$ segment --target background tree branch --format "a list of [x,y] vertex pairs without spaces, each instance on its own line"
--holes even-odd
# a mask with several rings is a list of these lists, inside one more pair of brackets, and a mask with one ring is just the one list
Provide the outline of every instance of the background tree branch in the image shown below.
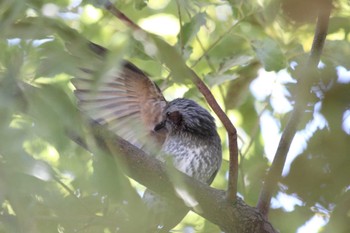
[[319,10],[315,32],[311,51],[306,65],[301,65],[297,67],[296,76],[298,80],[295,105],[290,117],[282,134],[275,156],[262,188],[257,205],[258,209],[267,217],[269,210],[271,198],[277,187],[277,185],[281,177],[283,169],[290,146],[297,130],[298,125],[304,112],[306,105],[310,96],[311,85],[316,80],[314,76],[314,71],[319,63],[327,33],[329,20],[331,9],[331,1],[327,1],[327,4],[322,5]]

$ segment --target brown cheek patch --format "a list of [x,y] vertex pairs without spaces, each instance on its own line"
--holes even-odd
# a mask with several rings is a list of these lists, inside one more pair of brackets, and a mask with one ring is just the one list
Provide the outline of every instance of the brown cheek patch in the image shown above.
[[179,111],[176,111],[169,113],[168,117],[169,119],[170,120],[175,124],[179,126],[181,124],[182,120],[182,116],[180,112]]

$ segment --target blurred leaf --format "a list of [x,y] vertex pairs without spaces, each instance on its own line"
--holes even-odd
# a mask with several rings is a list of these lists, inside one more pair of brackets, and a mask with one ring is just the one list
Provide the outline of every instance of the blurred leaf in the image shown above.
[[11,25],[20,17],[22,17],[25,12],[26,8],[26,6],[23,1],[19,0],[9,1],[7,0],[0,2],[1,11],[0,18],[0,30],[2,31],[2,35],[7,33],[8,32],[12,31]]
[[124,179],[126,179],[123,174],[115,163],[114,158],[106,154],[102,154],[97,155],[93,163],[93,170],[94,168],[93,178],[96,185],[100,191],[102,195],[106,195],[110,198],[115,198],[119,200],[123,198],[123,191],[128,191],[125,189],[131,187],[122,187],[129,183]]
[[135,2],[134,0],[135,9],[140,10],[142,10],[145,6],[146,8],[147,4],[148,0],[136,0]]
[[349,179],[345,178],[350,176],[349,170],[345,168],[350,166],[350,160],[345,153],[350,150],[347,141],[350,140],[350,137],[345,134],[341,135],[332,131],[324,130],[316,132],[311,139],[308,144],[307,150],[305,151],[294,160],[291,167],[290,172],[285,181],[289,188],[289,192],[296,193],[306,202],[310,205],[313,205],[318,202],[327,207],[329,202],[330,203],[334,202],[338,193],[345,188],[350,185]]
[[68,73],[72,73],[74,69],[76,69],[75,65],[75,61],[65,50],[65,49],[61,43],[55,40],[44,43],[38,47],[40,54],[40,60],[37,68],[36,75],[38,77],[52,77],[61,73],[64,71]]
[[184,24],[178,37],[181,37],[177,39],[180,41],[181,41],[182,46],[185,47],[190,43],[197,34],[200,28],[206,23],[206,19],[207,15],[205,13],[201,12],[192,17],[190,22]]
[[[10,38],[14,38],[18,37],[22,39],[41,39],[46,38],[55,34],[57,34],[64,40],[68,43],[75,42],[77,46],[79,41],[84,47],[84,43],[80,42],[87,42],[77,31],[69,27],[62,22],[51,18],[45,17],[28,17],[15,22],[12,26],[11,30],[7,34],[3,35]],[[78,45],[75,49],[79,49]]]
[[349,93],[350,89],[350,84],[334,84],[325,94],[323,105],[321,112],[325,117],[328,122],[330,128],[337,131],[335,132],[338,133],[344,133],[342,126],[342,122],[343,116],[344,111],[349,109],[350,103],[350,97]]
[[228,59],[232,57],[239,57],[241,53],[249,56],[251,51],[249,46],[248,45],[246,40],[240,36],[236,36],[235,34],[231,33],[229,33],[219,41],[212,50],[209,51],[208,56],[210,57],[211,61],[217,61],[221,64],[223,61],[223,59]]
[[138,65],[136,66],[139,68],[152,78],[153,81],[161,80],[162,74],[162,70],[164,69],[158,61],[150,60],[143,60],[137,59],[136,61],[132,60],[133,63]]
[[66,129],[80,131],[79,126],[79,119],[78,112],[63,89],[57,85],[43,85],[39,88],[27,86],[24,92],[29,102],[29,113],[33,118],[35,127],[40,136],[41,136],[52,142],[61,149],[65,147],[66,143]]
[[[325,93],[325,99],[322,108],[322,112],[326,119],[328,124],[328,129],[323,129],[316,132],[308,143],[307,150],[302,153],[292,164],[290,173],[286,178],[286,180],[291,192],[295,192],[306,201],[312,204],[319,202],[326,206],[329,203],[334,202],[337,194],[350,185],[349,181],[346,177],[350,176],[349,170],[344,167],[350,166],[350,160],[346,154],[350,149],[349,144],[347,142],[350,138],[343,130],[342,125],[343,112],[348,108],[350,101],[349,94],[349,85],[341,85],[337,84]],[[306,177],[302,174],[310,174]]]
[[[350,176],[349,170],[345,168],[350,166],[350,160],[346,153],[350,150],[349,144],[350,136],[343,130],[342,122],[344,111],[348,108],[350,103],[349,92],[349,84],[336,84],[329,90],[325,94],[324,100],[321,111],[327,121],[328,128],[317,131],[309,141],[307,149],[297,158],[293,162],[291,168],[290,173],[286,178],[286,184],[288,185],[290,192],[296,192],[300,197],[311,205],[314,205],[317,201],[327,208],[330,203],[334,203],[338,194],[348,187],[350,183],[346,177]],[[303,176],[303,174],[308,174],[308,176]]]
[[234,80],[238,77],[236,75],[232,74],[209,74],[204,77],[204,79],[205,83],[211,87],[213,87],[215,85],[220,85],[225,82]]
[[349,217],[350,206],[349,191],[347,191],[343,194],[339,195],[339,197],[337,201],[337,204],[332,212],[332,215],[327,225],[324,229],[323,232],[329,233],[333,232],[338,233],[342,233],[349,232],[350,228],[349,222],[350,216]]
[[285,58],[281,49],[279,45],[273,40],[269,38],[268,38],[261,41],[253,41],[252,44],[258,58],[263,65],[266,71],[278,71],[286,67],[286,63]]
[[[278,209],[271,209],[270,216],[271,216],[273,220],[272,221],[275,227],[276,226],[281,232],[288,233],[293,233],[297,232],[298,228],[306,223],[306,221],[312,218],[314,214],[310,209],[304,206],[295,206],[295,207],[294,211],[288,212],[280,208]],[[286,217],[289,219],[288,224],[285,224],[284,220]]]
[[51,35],[53,34],[53,30],[50,28],[45,26],[45,22],[37,18],[28,18],[28,19],[17,22],[11,26],[11,30],[8,30],[6,34],[2,35],[11,38],[32,39],[41,39],[46,38]]
[[175,82],[190,84],[192,76],[192,72],[187,66],[180,55],[174,47],[172,47],[168,44],[162,40],[155,36],[151,36],[157,48],[159,52],[158,53],[162,62],[166,64],[166,66],[170,68],[173,77]]
[[312,22],[316,19],[318,10],[322,2],[322,0],[310,0],[306,2],[302,0],[283,0],[282,3],[282,8],[284,12],[292,21],[293,22],[295,22],[299,24],[305,23]]
[[348,41],[342,40],[334,40],[332,41],[327,41],[325,44],[324,51],[324,55],[332,61],[334,62],[334,65],[340,65],[345,67],[350,70],[350,60],[348,59],[350,55],[350,45]]
[[252,56],[242,55],[240,54],[229,58],[225,58],[224,62],[222,62],[218,71],[219,74],[221,74],[225,72],[233,67],[238,66],[244,66],[246,65],[253,60],[253,58]]
[[[245,157],[243,162],[241,162],[243,171],[244,169],[245,191],[246,193],[245,200],[248,204],[253,205],[257,202],[262,185],[262,182],[260,177],[265,177],[266,171],[268,167],[267,159],[263,156],[262,157],[263,151],[264,150],[255,150],[255,153]],[[257,142],[256,146],[259,147]],[[246,184],[248,183],[249,185]]]
[[227,110],[228,109],[232,109],[236,108],[246,101],[246,99],[249,95],[249,86],[252,81],[256,78],[258,69],[260,68],[260,64],[257,62],[252,62],[252,63],[244,67],[243,67],[238,71],[239,77],[233,81],[229,83],[228,91],[225,97],[225,102]]
[[266,24],[270,24],[274,22],[280,11],[281,1],[284,1],[282,0],[270,0],[266,3],[266,7],[264,7],[264,9],[263,13],[264,19]]
[[329,28],[328,33],[330,34],[334,33],[338,33],[341,29],[344,30],[344,35],[345,33],[344,40],[349,33],[350,31],[350,26],[348,23],[348,18],[346,17],[332,17],[330,20],[329,24]]

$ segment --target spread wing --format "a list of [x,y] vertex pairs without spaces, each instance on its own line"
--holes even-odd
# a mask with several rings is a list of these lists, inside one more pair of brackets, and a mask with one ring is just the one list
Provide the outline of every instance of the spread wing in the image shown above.
[[[159,88],[144,73],[131,63],[124,61],[122,65],[112,69],[104,73],[103,77],[96,79],[98,72],[90,68],[81,68],[80,74],[71,81],[76,88],[75,93],[78,100],[78,106],[88,117],[101,124],[106,126],[112,131],[140,148],[151,141],[160,145],[164,142],[165,132],[155,132],[154,128],[156,124],[160,123],[162,115],[166,102]],[[90,48],[96,53],[101,55],[101,60],[108,51],[100,46],[95,44],[90,44]]]

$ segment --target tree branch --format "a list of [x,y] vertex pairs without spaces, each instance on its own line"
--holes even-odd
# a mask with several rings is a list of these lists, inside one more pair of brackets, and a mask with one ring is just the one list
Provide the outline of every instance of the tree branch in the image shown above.
[[126,16],[114,6],[109,0],[105,1],[104,6],[106,9],[107,10],[119,19],[129,26],[134,30],[142,30],[141,28]]
[[[227,195],[227,200],[233,203],[236,199],[238,174],[238,156],[237,135],[237,131],[228,117],[219,105],[211,92],[204,82],[200,79],[196,73],[188,67],[186,67],[192,74],[192,81],[197,87],[204,97],[209,105],[213,110],[223,124],[228,134],[229,146],[230,161],[229,172],[229,177]],[[134,30],[143,30],[126,16],[116,8],[113,4],[106,0],[105,8],[119,19],[128,25]]]
[[277,184],[281,177],[286,158],[292,141],[296,133],[298,124],[303,114],[307,101],[310,97],[310,90],[313,80],[314,82],[312,70],[316,68],[319,63],[327,33],[329,19],[331,8],[331,0],[329,0],[327,4],[322,5],[319,10],[318,18],[312,47],[308,61],[306,66],[302,66],[301,71],[296,73],[298,80],[298,92],[296,96],[295,107],[287,123],[281,138],[272,164],[268,173],[260,194],[257,208],[262,212],[265,217],[267,217],[272,196],[272,194],[277,187]]
[[322,2],[320,7],[316,26],[315,33],[309,58],[309,64],[313,66],[317,66],[320,60],[320,59],[324,45],[326,38],[328,29],[329,19],[331,11],[332,5],[332,0],[327,0]]
[[238,178],[238,152],[237,137],[237,133],[236,129],[228,117],[222,109],[218,104],[215,98],[203,81],[193,72],[193,81],[199,90],[203,95],[210,106],[216,114],[223,124],[228,134],[229,148],[230,161],[229,166],[229,178],[227,194],[227,200],[230,202],[234,202],[236,199],[237,188]]
[[[255,207],[251,207],[247,205],[239,198],[233,203],[227,201],[225,192],[210,187],[174,169],[170,175],[178,177],[188,188],[190,193],[198,202],[201,208],[195,208],[193,211],[219,226],[224,232],[229,233],[254,232],[257,233],[278,233]],[[174,184],[168,174],[165,164],[161,162],[154,157],[147,154],[143,151],[101,126],[91,121],[91,126],[92,132],[98,142],[98,146],[103,150],[117,158],[124,166],[121,166],[126,174],[141,184],[163,196],[174,199],[177,198],[174,189]],[[80,145],[82,140],[71,134],[70,137]]]

